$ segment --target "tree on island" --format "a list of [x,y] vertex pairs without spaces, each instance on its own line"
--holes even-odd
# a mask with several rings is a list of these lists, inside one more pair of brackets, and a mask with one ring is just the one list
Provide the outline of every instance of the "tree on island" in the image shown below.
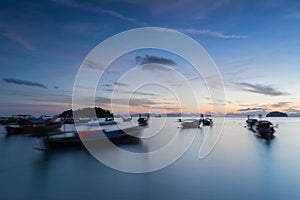
[[266,117],[288,117],[287,113],[280,112],[278,111],[273,111],[275,112],[271,112],[266,115]]
[[109,118],[114,117],[113,113],[110,113],[110,111],[102,109],[101,107],[95,107],[93,108],[87,108],[79,109],[74,111],[71,109],[65,111],[58,115],[58,117],[64,118],[69,117],[69,118],[73,117],[73,115],[77,117],[78,116],[82,117],[83,118],[90,118],[95,116],[96,114],[97,118]]

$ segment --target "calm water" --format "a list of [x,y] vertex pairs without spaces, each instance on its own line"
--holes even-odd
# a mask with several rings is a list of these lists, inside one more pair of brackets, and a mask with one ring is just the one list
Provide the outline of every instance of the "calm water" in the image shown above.
[[195,133],[196,137],[193,143],[183,156],[170,166],[151,173],[137,174],[131,174],[117,171],[102,164],[85,150],[66,150],[42,151],[35,149],[41,146],[40,140],[21,136],[5,137],[5,128],[0,126],[0,190],[1,198],[6,200],[15,199],[70,199],[74,200],[91,199],[234,199],[300,199],[300,162],[299,158],[300,152],[300,135],[298,129],[300,122],[300,118],[277,118],[270,121],[279,124],[276,137],[268,142],[255,136],[249,131],[243,127],[245,119],[226,119],[223,131],[218,142],[210,154],[203,159],[198,158],[199,150],[205,135],[210,134],[216,136],[214,132],[220,125],[220,119],[215,120],[216,124],[213,128],[206,127],[202,130],[197,129],[191,130],[182,130],[177,128],[178,124],[175,119],[168,119],[163,132],[152,136],[159,128],[157,124],[160,119],[153,119],[149,128],[144,130],[143,137],[153,136],[138,143],[121,145],[124,149],[137,152],[144,152],[158,150],[177,134],[181,141],[189,140]]

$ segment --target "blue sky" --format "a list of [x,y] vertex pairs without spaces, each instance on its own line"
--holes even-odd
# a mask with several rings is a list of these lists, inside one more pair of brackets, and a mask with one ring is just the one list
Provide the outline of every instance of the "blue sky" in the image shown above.
[[[41,114],[46,113],[54,114],[70,108],[72,100],[71,95],[76,74],[83,60],[94,47],[106,39],[120,32],[130,29],[149,26],[169,28],[183,32],[201,44],[214,60],[220,71],[225,83],[227,112],[237,113],[269,111],[274,109],[291,113],[300,113],[299,73],[300,53],[300,3],[296,1],[271,0],[251,1],[241,0],[237,1],[229,0],[198,1],[194,0],[163,1],[153,0],[109,0],[97,1],[49,0],[37,1],[0,1],[0,62],[1,66],[0,81],[1,90],[0,109],[0,114],[5,115],[17,113]],[[180,59],[166,53],[147,51],[141,51],[125,56],[118,61],[123,65],[136,64],[136,56],[152,56],[156,58],[164,58],[181,63]],[[114,84],[117,80],[115,75],[110,75],[100,84]],[[104,99],[108,96],[101,96],[101,90],[98,97]],[[149,102],[150,104],[160,99],[158,98]],[[189,112],[196,112],[200,111],[190,109]],[[202,98],[207,98],[204,93]],[[105,107],[108,105],[100,104]]]

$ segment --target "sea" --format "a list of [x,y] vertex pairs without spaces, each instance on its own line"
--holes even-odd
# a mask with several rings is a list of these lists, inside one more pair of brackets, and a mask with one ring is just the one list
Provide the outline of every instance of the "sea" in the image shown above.
[[[145,156],[138,160],[121,156],[111,148],[105,150],[111,154],[112,161],[118,165],[104,163],[91,152],[84,148],[80,149],[58,149],[44,150],[41,139],[20,135],[7,137],[4,125],[0,127],[0,199],[5,200],[22,200],[26,199],[37,200],[77,200],[96,199],[107,200],[176,199],[180,200],[187,199],[221,200],[230,199],[256,200],[260,199],[267,200],[300,199],[300,133],[298,129],[300,125],[300,118],[267,118],[277,126],[275,137],[270,140],[259,138],[246,128],[244,118],[214,118],[214,126],[191,129],[182,129],[176,118],[151,118],[149,125],[141,130],[139,142],[127,142],[114,145],[124,151]],[[66,125],[65,130],[74,129],[73,125]],[[152,159],[153,154],[158,156]]]

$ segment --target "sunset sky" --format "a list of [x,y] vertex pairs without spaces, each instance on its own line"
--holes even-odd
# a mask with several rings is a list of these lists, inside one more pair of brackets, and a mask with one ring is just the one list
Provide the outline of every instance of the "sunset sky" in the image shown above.
[[[168,0],[164,1],[154,0],[98,0],[84,1],[66,0],[20,1],[6,0],[0,2],[0,62],[1,66],[0,81],[1,90],[0,111],[1,116],[20,113],[25,114],[56,114],[71,108],[73,87],[76,75],[84,59],[99,43],[116,34],[131,29],[145,27],[159,27],[177,30],[194,39],[204,48],[214,61],[219,70],[224,81],[227,113],[246,114],[250,112],[266,112],[276,110],[300,115],[300,77],[300,6],[300,2],[289,0],[263,0],[259,1],[241,0]],[[97,86],[96,104],[109,110],[112,90],[116,98],[114,113],[126,113],[125,95],[132,94],[129,106],[130,112],[144,112],[149,106],[153,112],[177,112],[181,111],[170,88],[179,93],[190,83],[198,88],[196,92],[200,107],[195,106],[187,99],[181,99],[186,103],[181,110],[188,113],[209,112],[212,102],[203,80],[193,73],[192,67],[183,59],[171,53],[149,49],[129,53],[122,56],[112,64]],[[138,88],[134,93],[134,81],[152,78],[169,77],[163,80],[167,87],[155,85]],[[131,70],[137,79],[133,81],[133,76],[123,76]],[[98,67],[90,62],[89,68]],[[157,64],[147,65],[153,61]],[[186,93],[181,96],[190,97]]]

